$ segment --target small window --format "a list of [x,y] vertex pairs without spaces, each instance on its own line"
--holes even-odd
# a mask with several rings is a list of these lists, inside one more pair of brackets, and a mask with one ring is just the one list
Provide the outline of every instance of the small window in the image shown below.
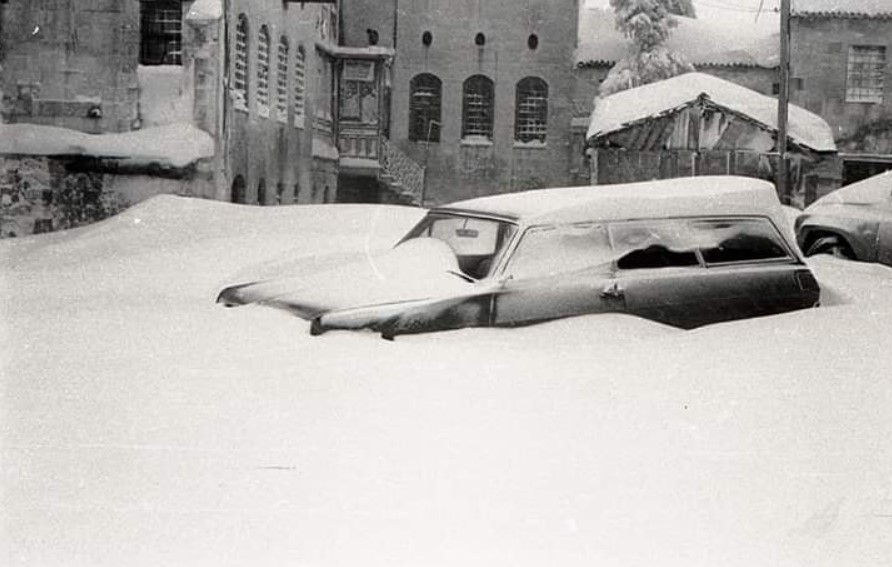
[[374,46],[378,45],[379,41],[379,34],[377,30],[373,29],[366,29],[367,37],[369,46]]
[[527,230],[513,255],[508,268],[508,274],[518,279],[537,277],[544,277],[592,269],[609,273],[613,257],[605,226],[593,223],[577,223],[568,225],[534,227]]
[[283,36],[280,40],[278,48],[277,71],[276,92],[277,93],[276,100],[277,120],[281,122],[287,122],[288,106],[288,75],[289,67],[288,63],[289,53],[289,46],[288,39]]
[[535,34],[529,34],[527,45],[530,50],[536,50],[539,45],[539,37]]
[[482,47],[485,46],[486,40],[486,36],[482,33],[477,33],[475,37],[475,43],[478,47]]
[[249,54],[248,47],[248,37],[249,29],[247,17],[242,13],[238,18],[235,35],[235,52],[233,60],[233,92],[235,99],[235,107],[243,110],[247,110],[248,98],[248,58]]
[[882,46],[851,46],[848,55],[846,102],[859,102],[882,103],[884,92],[884,79],[886,71],[886,48]]
[[269,117],[270,99],[270,86],[269,82],[270,70],[270,36],[267,26],[263,25],[260,29],[258,40],[257,86],[257,106],[258,114],[265,117]]
[[545,142],[547,131],[548,109],[548,84],[543,80],[536,77],[527,77],[518,82],[516,89],[515,127],[515,140],[521,142]]
[[330,201],[330,189],[328,185],[326,185],[323,192],[323,198],[322,202],[325,203],[329,203]]
[[610,231],[617,260],[617,268],[625,270],[700,266],[690,228],[683,221],[656,221],[644,223],[621,223],[612,226]]
[[429,47],[431,46],[433,39],[432,33],[429,31],[425,31],[422,35],[422,42],[424,46]]
[[493,131],[494,85],[492,80],[482,75],[474,75],[465,81],[463,87],[462,138],[470,138],[474,137],[492,139]]
[[285,184],[280,182],[276,186],[276,205],[280,205],[283,204],[284,200],[285,188]]
[[790,258],[775,228],[766,219],[735,219],[727,220],[696,221],[691,224],[694,237],[701,250],[705,262],[710,265],[783,259]]
[[294,67],[294,127],[303,128],[305,117],[305,69],[306,61],[305,52],[303,46],[298,46],[296,53]]
[[152,1],[142,0],[140,4],[140,65],[182,65],[182,31],[183,9],[181,1],[156,0]]
[[299,203],[300,193],[301,192],[299,183],[295,183],[293,187],[294,193],[293,198],[293,202],[295,203]]
[[427,73],[414,76],[410,82],[409,133],[409,139],[415,141],[421,141],[440,142],[441,107],[441,94],[442,84],[440,79],[434,75]]

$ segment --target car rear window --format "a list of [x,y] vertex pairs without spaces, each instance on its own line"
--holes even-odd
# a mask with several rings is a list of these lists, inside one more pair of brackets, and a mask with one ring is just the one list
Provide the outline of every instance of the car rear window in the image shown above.
[[695,244],[691,237],[687,221],[667,220],[669,221],[654,221],[619,223],[611,226],[611,236],[617,260],[617,267],[624,270],[675,267],[691,267],[700,266]]
[[767,219],[752,219],[709,220],[693,221],[691,225],[705,262],[710,265],[781,259],[789,258],[789,254],[776,229]]

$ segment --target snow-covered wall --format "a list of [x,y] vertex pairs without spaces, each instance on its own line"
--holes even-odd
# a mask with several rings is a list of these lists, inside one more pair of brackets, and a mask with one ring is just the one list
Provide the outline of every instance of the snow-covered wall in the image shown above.
[[140,65],[138,69],[139,91],[139,116],[142,128],[164,125],[179,122],[188,123],[192,121],[193,92],[188,83],[183,66],[177,65],[166,65],[146,66]]

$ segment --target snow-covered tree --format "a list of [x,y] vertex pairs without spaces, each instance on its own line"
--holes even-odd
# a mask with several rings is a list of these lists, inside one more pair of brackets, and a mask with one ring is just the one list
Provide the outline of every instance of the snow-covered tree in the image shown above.
[[672,52],[664,45],[676,23],[670,12],[670,6],[679,3],[675,0],[609,0],[615,12],[617,29],[633,41],[634,48],[631,54],[618,62],[611,69],[600,88],[600,96],[605,96],[631,88],[669,78],[694,70],[693,66],[680,55]]
[[670,13],[673,14],[690,18],[696,18],[696,11],[694,6],[692,0],[667,0],[667,8]]

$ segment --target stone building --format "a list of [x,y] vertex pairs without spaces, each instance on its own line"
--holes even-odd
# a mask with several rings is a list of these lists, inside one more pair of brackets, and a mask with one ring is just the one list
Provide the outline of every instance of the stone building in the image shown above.
[[[426,170],[425,203],[440,203],[478,195],[568,184],[571,155],[569,136],[572,115],[573,54],[576,43],[578,0],[355,0],[343,3],[345,45],[357,46],[377,45],[395,48],[389,96],[390,105],[389,141],[407,157]],[[381,190],[370,183],[366,191]]]
[[[7,134],[0,137],[0,190],[6,194],[4,211],[31,209],[32,216],[49,207],[33,203],[70,184],[104,188],[116,193],[125,205],[159,193],[174,193],[253,204],[335,202],[338,194],[338,155],[336,137],[336,52],[340,23],[336,0],[296,2],[271,0],[36,0],[0,3],[0,52],[2,104],[0,110]],[[184,137],[202,150],[183,163],[183,152],[173,153]],[[168,144],[159,143],[175,132],[177,139]],[[88,139],[76,138],[76,132],[96,135]],[[35,183],[47,179],[48,188]]]
[[887,0],[799,0],[794,2],[791,24],[791,101],[820,115],[828,121],[833,128],[842,159],[841,181],[846,184],[892,168],[892,67],[889,63],[892,52],[892,3]]

